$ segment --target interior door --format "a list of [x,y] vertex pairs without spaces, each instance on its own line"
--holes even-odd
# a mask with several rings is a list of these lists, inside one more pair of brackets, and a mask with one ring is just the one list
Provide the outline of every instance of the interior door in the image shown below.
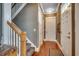
[[64,48],[65,55],[69,55],[68,56],[73,54],[71,52],[72,48],[71,50],[72,46],[72,40],[71,33],[72,35],[71,26],[72,28],[71,23],[71,7],[70,6],[64,11],[65,12],[61,14],[61,43],[63,50]]
[[56,39],[56,18],[54,17],[46,17],[45,21],[46,29],[46,34],[45,32],[46,36],[45,36],[47,40],[51,40],[52,41]]

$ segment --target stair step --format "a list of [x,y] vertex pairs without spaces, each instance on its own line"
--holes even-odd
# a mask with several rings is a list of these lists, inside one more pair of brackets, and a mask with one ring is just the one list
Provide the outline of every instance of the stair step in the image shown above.
[[31,44],[30,43],[26,43],[27,49],[28,50],[31,46]]
[[35,48],[34,47],[30,47],[27,51],[27,56],[31,56],[35,50]]

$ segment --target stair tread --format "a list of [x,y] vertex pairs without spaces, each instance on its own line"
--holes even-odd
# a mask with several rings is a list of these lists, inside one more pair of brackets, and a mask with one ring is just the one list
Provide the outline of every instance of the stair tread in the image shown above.
[[31,46],[31,44],[29,43],[25,43],[27,44],[26,48],[27,46],[27,51]]
[[35,48],[34,47],[30,47],[27,51],[27,56],[31,56],[35,50]]

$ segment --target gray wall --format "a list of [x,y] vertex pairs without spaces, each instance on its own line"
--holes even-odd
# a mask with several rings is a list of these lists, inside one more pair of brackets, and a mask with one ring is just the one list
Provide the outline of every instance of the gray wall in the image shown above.
[[2,5],[1,7],[2,4],[0,2],[0,41],[1,43],[2,31],[2,14],[1,9],[2,11]]
[[23,10],[19,13],[13,21],[19,26],[22,30],[27,32],[27,35],[31,42],[33,42],[38,48],[38,43],[39,39],[38,34],[39,36],[38,32],[39,34],[38,29],[38,5],[36,4],[29,4],[25,6]]

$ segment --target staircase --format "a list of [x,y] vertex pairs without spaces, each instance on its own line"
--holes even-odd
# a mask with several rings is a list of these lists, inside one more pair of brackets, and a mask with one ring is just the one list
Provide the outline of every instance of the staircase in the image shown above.
[[[25,5],[26,7],[27,3],[19,3],[21,4],[17,3],[19,4],[16,3],[12,5],[12,10],[11,8],[12,12],[11,10],[12,18],[11,16],[12,20],[13,20],[24,7]],[[33,45],[33,44],[27,37],[26,35],[27,42],[26,40],[26,47],[27,53],[26,51],[27,56],[31,56],[35,50],[35,45]],[[19,27],[19,29],[20,29],[20,28]]]
[[[11,52],[11,50],[16,50],[16,48],[12,46],[6,45],[5,44],[4,45],[0,46],[0,56],[7,56],[9,54],[11,55],[9,52]],[[31,43],[28,43],[28,42],[26,43],[27,46],[26,48],[27,48],[27,53],[26,56],[32,56],[33,53],[34,53],[35,50],[35,47],[32,47]],[[14,55],[14,54],[16,51],[14,51],[12,52],[13,54],[12,55]],[[7,52],[8,52],[8,53]]]
[[[0,47],[1,50],[0,51],[3,53],[4,56],[6,52],[6,57],[7,55],[12,56],[12,55],[18,55],[18,56],[32,56],[33,52],[35,51],[35,47],[33,44],[30,40],[29,41],[26,34],[26,32],[23,31],[15,24],[12,21],[7,21],[7,24],[8,24],[10,31],[10,33],[8,33],[9,34],[9,41],[8,41],[9,42],[8,45],[5,45],[5,47],[4,46],[3,44],[2,47]],[[12,47],[16,47],[15,51],[14,52],[16,52],[16,54],[13,54],[13,52],[10,51],[10,50],[13,50],[13,48]],[[2,48],[4,48],[7,47],[6,49],[2,50]],[[4,51],[6,51],[5,53],[3,53]],[[7,51],[11,53],[7,53]],[[9,48],[7,46],[9,46]],[[3,51],[3,52],[2,52]]]
[[[12,21],[7,21],[8,29],[9,32],[7,33],[9,36],[7,42],[8,42],[8,44],[0,44],[0,55],[3,55],[3,56],[6,55],[6,56],[9,55],[9,56],[12,56],[13,55],[14,56],[18,55],[18,56],[31,56],[33,52],[35,51],[35,46],[33,46],[33,43],[29,42],[29,40],[27,40],[27,35],[26,35],[26,32],[22,31],[16,24],[13,23]],[[20,3],[20,4],[18,3],[18,4],[16,3],[15,4],[12,4],[12,7],[11,7],[11,19],[13,20],[24,7],[25,6],[27,5],[27,3]],[[12,51],[12,50],[15,50],[15,51]],[[14,47],[13,49],[12,47]],[[16,48],[14,49],[14,48]],[[15,52],[13,53],[13,52]],[[10,53],[9,52],[10,52]]]

